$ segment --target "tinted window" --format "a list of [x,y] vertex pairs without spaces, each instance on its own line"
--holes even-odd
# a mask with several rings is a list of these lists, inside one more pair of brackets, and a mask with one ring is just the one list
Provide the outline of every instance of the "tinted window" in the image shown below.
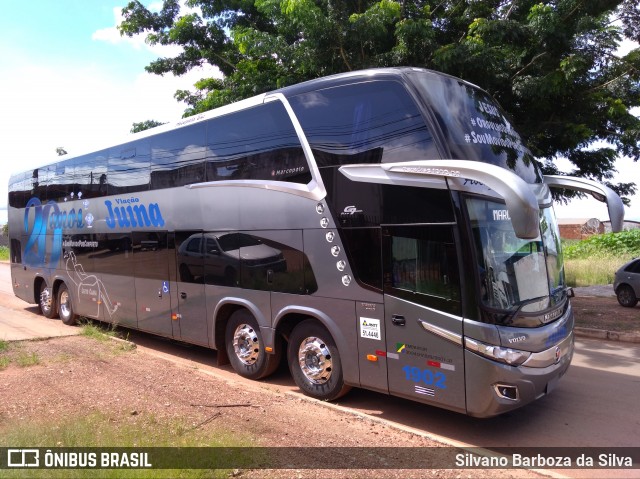
[[206,148],[206,127],[205,123],[199,123],[157,135],[151,138],[151,189],[166,188],[202,182],[205,180],[204,164]]
[[514,171],[528,182],[540,181],[532,156],[504,113],[486,93],[458,79],[430,73],[415,73],[413,77],[422,94],[431,106],[441,129],[445,136],[451,157],[456,159],[488,162]]
[[384,81],[373,81],[310,92],[292,97],[290,102],[310,144],[319,167],[355,163],[372,163],[408,161],[438,157],[431,135],[415,103],[399,83]]
[[65,235],[63,239],[63,266],[74,281],[79,284],[85,281],[86,273],[90,273],[95,271],[94,261],[98,244],[96,235],[88,234],[80,235]]
[[378,226],[382,224],[427,223],[455,222],[454,212],[449,190],[387,185],[351,181],[338,171],[338,168],[321,168],[322,179],[327,189],[327,199],[341,226],[350,227]]
[[627,272],[636,273],[640,273],[640,261],[636,261],[632,263],[624,270]]
[[381,245],[381,232],[380,228],[345,228],[341,230],[342,238],[355,276],[357,280],[367,286],[373,287],[378,290],[382,290],[382,268]]
[[108,151],[105,150],[76,158],[75,163],[75,182],[77,186],[76,194],[79,194],[81,198],[93,198],[107,195]]
[[448,226],[405,226],[401,227],[387,227],[383,231],[385,261],[384,280],[385,293],[394,295],[413,302],[456,314],[460,314],[460,287],[455,245],[452,228]]
[[134,255],[134,273],[137,278],[157,279],[163,281],[168,279],[168,272],[167,233],[163,232],[134,232],[132,236]]
[[31,192],[31,173],[21,173],[13,175],[10,179],[8,192],[9,194],[9,206],[16,208],[21,208],[25,207]]
[[311,179],[308,166],[299,140],[284,106],[278,101],[268,103],[207,121],[207,137],[209,149],[206,168],[208,181],[233,180],[266,180],[308,183]]
[[178,269],[178,281],[202,284],[205,280],[205,256],[201,249],[202,240],[203,236],[201,232],[187,231],[175,232],[175,241]]
[[150,181],[150,148],[148,139],[144,139],[133,142],[112,148],[109,152],[107,178],[109,195],[122,194],[148,190]]
[[101,273],[128,276],[133,276],[134,273],[132,257],[132,240],[130,235],[125,233],[110,233],[97,236],[98,245],[93,256],[94,262],[94,271]]

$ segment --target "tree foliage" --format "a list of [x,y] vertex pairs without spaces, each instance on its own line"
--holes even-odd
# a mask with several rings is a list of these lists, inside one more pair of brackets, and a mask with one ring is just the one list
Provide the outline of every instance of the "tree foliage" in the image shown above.
[[136,133],[159,126],[166,124],[155,120],[146,120],[142,122],[134,122],[130,131],[130,133]]
[[[179,0],[164,0],[162,11],[152,12],[137,0],[123,8],[124,20],[120,27],[122,35],[146,34],[150,44],[179,45],[184,50],[174,58],[161,58],[151,63],[146,70],[161,75],[169,72],[180,75],[197,66],[208,64],[219,68],[224,79],[204,79],[195,84],[195,91],[178,91],[175,97],[189,105],[184,115],[191,115],[263,92],[324,75],[365,68],[406,65],[429,68],[461,77],[486,89],[510,112],[518,129],[548,173],[558,172],[553,159],[563,155],[576,166],[572,174],[606,181],[612,177],[614,161],[618,155],[628,155],[636,161],[640,158],[640,121],[629,110],[640,105],[640,49],[636,48],[623,56],[615,54],[624,38],[640,42],[640,8],[636,0],[385,0],[186,0],[191,13],[181,13]],[[613,186],[620,194],[631,194],[636,190],[631,182]]]

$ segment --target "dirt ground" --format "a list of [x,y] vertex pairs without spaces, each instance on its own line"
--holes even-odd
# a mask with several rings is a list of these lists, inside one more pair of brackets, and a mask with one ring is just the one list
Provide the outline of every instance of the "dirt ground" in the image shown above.
[[[49,425],[100,412],[114,427],[139,426],[141,435],[147,434],[148,424],[183,424],[180,435],[206,433],[209,428],[226,431],[247,438],[256,446],[307,447],[390,447],[438,447],[443,445],[430,439],[287,394],[264,389],[257,383],[251,389],[193,368],[188,368],[113,341],[99,341],[81,335],[47,340],[12,343],[8,351],[0,354],[11,358],[12,362],[0,372],[0,439],[11,428],[26,421],[46,419]],[[235,470],[232,477],[323,477],[403,477],[473,478],[542,477],[533,472],[525,470],[457,470],[441,469],[419,470],[330,470],[289,469],[285,470]],[[19,367],[18,357],[38,357],[37,365]],[[330,457],[326,464],[337,466]],[[65,446],[62,442],[51,446]]]
[[606,297],[577,295],[571,300],[573,308],[577,327],[601,329],[619,332],[635,332],[640,334],[640,304],[632,308],[623,307],[619,305],[615,297]]

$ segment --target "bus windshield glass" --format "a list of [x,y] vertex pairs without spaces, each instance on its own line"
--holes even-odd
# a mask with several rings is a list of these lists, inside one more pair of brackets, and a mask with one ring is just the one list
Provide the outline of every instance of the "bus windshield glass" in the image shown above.
[[487,93],[468,83],[456,78],[423,71],[414,73],[411,77],[422,96],[426,98],[447,143],[448,152],[452,159],[472,160],[490,163],[512,171],[529,183],[541,182],[541,176],[529,151],[523,143],[520,136],[513,127],[506,114]]
[[546,310],[559,304],[565,297],[565,285],[560,237],[556,219],[551,208],[542,209],[540,215],[540,234],[537,239],[527,240],[518,238],[513,229],[505,204],[486,199],[468,198],[467,203],[477,254],[481,286],[481,297],[483,305],[491,310],[518,311],[525,313],[534,313]]

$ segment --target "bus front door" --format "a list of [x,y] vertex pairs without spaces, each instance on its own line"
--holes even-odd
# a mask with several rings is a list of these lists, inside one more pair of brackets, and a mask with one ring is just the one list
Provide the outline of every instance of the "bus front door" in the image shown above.
[[385,325],[389,393],[462,412],[466,409],[464,374],[464,358],[462,344],[462,319],[459,315],[459,290],[458,273],[452,227],[443,225],[431,226],[397,226],[383,227]]

